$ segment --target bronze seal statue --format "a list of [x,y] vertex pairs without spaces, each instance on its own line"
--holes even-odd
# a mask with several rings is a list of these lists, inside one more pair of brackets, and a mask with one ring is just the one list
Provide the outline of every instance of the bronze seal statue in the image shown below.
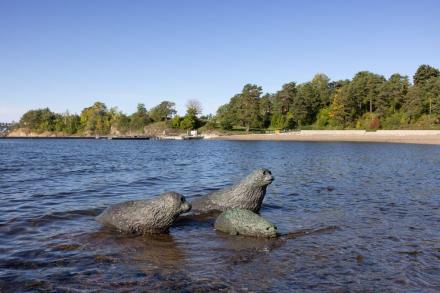
[[222,189],[201,197],[195,198],[192,202],[192,211],[196,214],[206,213],[214,211],[224,211],[231,208],[239,208],[249,210],[253,212],[258,213],[260,209],[266,193],[266,189],[269,184],[271,184],[274,179],[270,170],[261,168],[254,171],[241,181],[233,186]]
[[191,205],[186,200],[184,196],[174,192],[165,192],[151,199],[145,200],[136,200],[119,203],[111,206],[104,210],[96,219],[103,225],[111,227],[123,232],[138,234],[159,233],[167,233],[169,228],[180,214],[187,212],[191,209]]

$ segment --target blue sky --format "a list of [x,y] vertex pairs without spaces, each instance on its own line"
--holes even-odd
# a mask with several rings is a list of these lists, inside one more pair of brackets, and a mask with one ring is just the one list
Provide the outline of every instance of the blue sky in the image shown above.
[[46,106],[57,112],[69,111],[78,112],[98,99],[129,114],[134,111],[138,102],[145,103],[148,109],[163,100],[175,100],[179,113],[184,114],[186,101],[193,98],[201,101],[205,113],[215,113],[218,106],[225,103],[247,83],[255,83],[262,86],[265,92],[273,92],[289,81],[302,82],[310,80],[317,73],[325,73],[333,80],[350,78],[358,71],[367,70],[388,76],[395,72],[412,76],[419,65],[424,63],[440,68],[440,1],[317,1],[246,1],[242,0],[220,1],[209,0],[199,1],[128,1],[62,0],[50,1],[0,0],[0,121],[18,120],[25,111]]

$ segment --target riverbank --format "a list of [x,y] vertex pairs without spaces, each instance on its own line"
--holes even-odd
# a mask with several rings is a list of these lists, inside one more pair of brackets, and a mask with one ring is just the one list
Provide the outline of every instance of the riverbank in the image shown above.
[[362,130],[305,130],[300,131],[281,133],[259,134],[247,134],[223,136],[212,137],[211,139],[220,140],[255,141],[261,140],[270,141],[290,141],[343,142],[371,142],[394,143],[428,144],[440,145],[440,130],[380,130],[373,132],[369,132]]

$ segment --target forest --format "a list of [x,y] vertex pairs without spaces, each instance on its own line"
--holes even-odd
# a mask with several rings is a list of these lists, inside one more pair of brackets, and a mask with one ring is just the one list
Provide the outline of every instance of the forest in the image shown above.
[[440,128],[440,70],[428,65],[420,65],[411,80],[406,76],[395,73],[388,78],[368,71],[357,72],[352,79],[332,81],[324,74],[316,74],[311,81],[299,84],[292,82],[284,84],[280,90],[274,93],[263,93],[262,87],[254,84],[246,84],[241,92],[231,97],[228,103],[220,106],[215,115],[202,115],[202,107],[198,100],[189,100],[185,115],[179,116],[175,109],[175,102],[165,101],[148,110],[143,103],[139,103],[135,112],[129,115],[119,111],[116,107],[108,108],[103,102],[96,102],[89,107],[83,109],[80,114],[54,113],[48,108],[27,111],[21,118],[16,127],[28,129],[36,133],[53,132],[74,135],[143,134],[146,126],[158,122],[166,124],[170,128],[182,131],[193,129],[227,131],[252,131],[310,129],[436,129]]

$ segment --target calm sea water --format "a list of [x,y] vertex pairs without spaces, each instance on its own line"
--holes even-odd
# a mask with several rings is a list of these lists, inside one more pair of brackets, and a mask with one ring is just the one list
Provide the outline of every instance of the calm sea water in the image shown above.
[[[0,292],[56,292],[209,291],[253,291],[276,292],[298,291],[325,292],[438,292],[440,288],[440,146],[360,143],[251,142],[203,141],[130,141],[76,140],[0,140]],[[224,235],[213,230],[213,221],[184,221],[172,228],[169,235],[129,237],[103,229],[93,218],[107,206],[125,200],[148,198],[165,191],[177,191],[190,198],[230,185],[258,167],[268,167],[277,179],[269,187],[261,214],[277,225],[281,233],[297,233],[289,239],[262,240]]]

